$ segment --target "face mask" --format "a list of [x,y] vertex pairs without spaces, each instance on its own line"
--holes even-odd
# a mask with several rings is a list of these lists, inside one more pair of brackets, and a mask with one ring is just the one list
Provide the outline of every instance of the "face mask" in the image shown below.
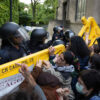
[[76,88],[77,92],[79,92],[81,94],[86,94],[83,90],[84,87],[78,82],[77,81]]

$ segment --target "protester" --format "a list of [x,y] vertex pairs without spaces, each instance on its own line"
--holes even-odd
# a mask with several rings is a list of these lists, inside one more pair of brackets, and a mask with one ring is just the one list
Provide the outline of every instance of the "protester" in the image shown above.
[[[51,74],[47,72],[44,72],[42,71],[43,63],[40,59],[39,62],[38,61],[35,67],[31,74],[32,74],[32,75],[37,83],[38,84],[39,84],[43,91],[46,96],[47,100],[56,100],[57,98],[56,99],[56,94],[55,93],[56,89],[60,88],[61,83],[60,82],[58,78]],[[25,89],[30,92],[31,92],[30,87],[29,89],[28,84],[25,80],[20,86],[20,89],[24,90]]]
[[44,93],[40,87],[36,82],[34,78],[31,74],[28,69],[28,66],[25,64],[20,64],[18,63],[16,64],[22,67],[19,69],[19,72],[23,75],[29,86],[30,87],[27,87],[31,89],[31,93],[30,93],[26,90],[27,91],[23,90],[25,91],[21,90],[16,92],[11,94],[12,95],[7,96],[7,100],[47,100],[44,94]]
[[70,92],[68,88],[60,88],[56,90],[57,95],[57,99],[60,100],[69,100],[68,97],[68,96]]
[[100,100],[100,93],[99,95],[100,89],[100,73],[99,73],[95,70],[84,70],[86,71],[82,71],[79,76],[78,81],[76,85],[76,89],[79,94],[77,94],[76,99],[77,100]]
[[20,91],[15,92],[9,95],[9,94],[0,99],[1,100],[35,100],[33,99],[32,98],[31,94],[28,93],[28,91],[24,91],[20,90]]
[[88,66],[89,56],[90,56],[90,52],[85,42],[81,37],[77,36],[73,36],[71,39],[70,46],[70,50],[74,53],[76,57],[78,57],[80,64],[80,70],[82,70],[86,69],[85,66]]
[[94,44],[90,47],[89,48],[91,52],[91,54],[95,54],[93,53],[98,54],[100,53],[100,49],[98,45],[96,44]]
[[[51,60],[53,61],[49,61],[51,62],[47,61],[44,61],[43,64],[45,65],[42,65],[46,68],[43,69],[43,71],[48,72],[57,77],[62,84],[63,89],[64,87],[67,88],[65,87],[69,88],[70,92],[70,95],[69,93],[68,98],[73,99],[74,97],[74,95],[71,88],[71,79],[72,81],[71,73],[75,72],[73,71],[75,70],[73,64],[72,66],[73,60],[73,56],[70,51],[65,52],[59,55],[56,55],[56,57],[53,57],[54,55],[54,49],[51,47],[49,48],[50,56],[53,56],[50,58],[55,58]],[[51,66],[50,62],[53,64]]]
[[93,69],[94,69],[100,72],[100,55],[99,54],[95,54],[91,56],[90,59],[90,68]]

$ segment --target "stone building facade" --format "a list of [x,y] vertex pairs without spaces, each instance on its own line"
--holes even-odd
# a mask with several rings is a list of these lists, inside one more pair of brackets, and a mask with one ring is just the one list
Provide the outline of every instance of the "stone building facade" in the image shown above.
[[65,29],[69,29],[73,30],[77,35],[80,30],[81,30],[82,26],[81,20],[82,16],[86,16],[86,18],[90,17],[90,16],[94,17],[98,24],[100,24],[100,9],[99,11],[100,7],[100,0],[59,0],[59,4],[57,10],[57,15],[56,20],[52,21],[50,21],[48,29],[48,31],[52,33],[51,31],[52,31],[53,26],[58,25],[64,25]]

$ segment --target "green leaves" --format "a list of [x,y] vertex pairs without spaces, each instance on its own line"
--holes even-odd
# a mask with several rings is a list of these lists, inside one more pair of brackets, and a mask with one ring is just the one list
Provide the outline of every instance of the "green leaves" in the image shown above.
[[[39,3],[40,0],[35,0],[36,1],[36,8],[35,17],[35,21],[34,19],[35,23],[49,24],[48,23],[49,21],[55,19],[56,17],[56,9],[58,5],[58,0],[45,0],[44,4]],[[31,21],[32,22],[33,20],[32,13],[32,9],[31,4],[29,5],[27,5],[23,3],[19,2],[19,0],[11,0],[13,1],[12,4],[12,20],[17,23],[24,25],[29,25]],[[6,22],[8,22],[10,18],[10,0],[0,0],[0,26]],[[28,8],[28,14],[25,10],[25,8]],[[35,1],[33,0],[31,0],[33,1]]]
[[[20,2],[18,6],[19,16],[19,24],[22,25],[30,25],[30,23],[32,20],[32,14],[28,12],[29,7],[30,6]],[[27,11],[24,9],[27,8]]]
[[[10,17],[10,0],[0,0],[0,26],[5,23],[9,21]],[[12,16],[13,20],[12,18],[13,21],[18,23],[19,22],[19,18],[18,7],[18,0],[11,0],[13,1],[12,4],[13,5],[12,10],[13,8],[12,14]]]
[[44,4],[38,4],[36,10],[37,8],[36,12],[37,11],[36,21],[41,22],[45,24],[48,24],[49,21],[55,19],[56,13],[56,9],[58,5],[58,0],[45,0]]

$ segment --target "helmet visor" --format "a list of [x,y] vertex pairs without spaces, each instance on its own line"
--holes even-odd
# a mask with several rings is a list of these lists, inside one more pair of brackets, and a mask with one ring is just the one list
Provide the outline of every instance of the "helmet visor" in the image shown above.
[[25,29],[21,27],[19,28],[17,29],[19,30],[17,30],[15,35],[13,36],[17,37],[21,37],[23,40],[24,41],[28,41],[30,37],[29,38],[29,34],[25,31]]

